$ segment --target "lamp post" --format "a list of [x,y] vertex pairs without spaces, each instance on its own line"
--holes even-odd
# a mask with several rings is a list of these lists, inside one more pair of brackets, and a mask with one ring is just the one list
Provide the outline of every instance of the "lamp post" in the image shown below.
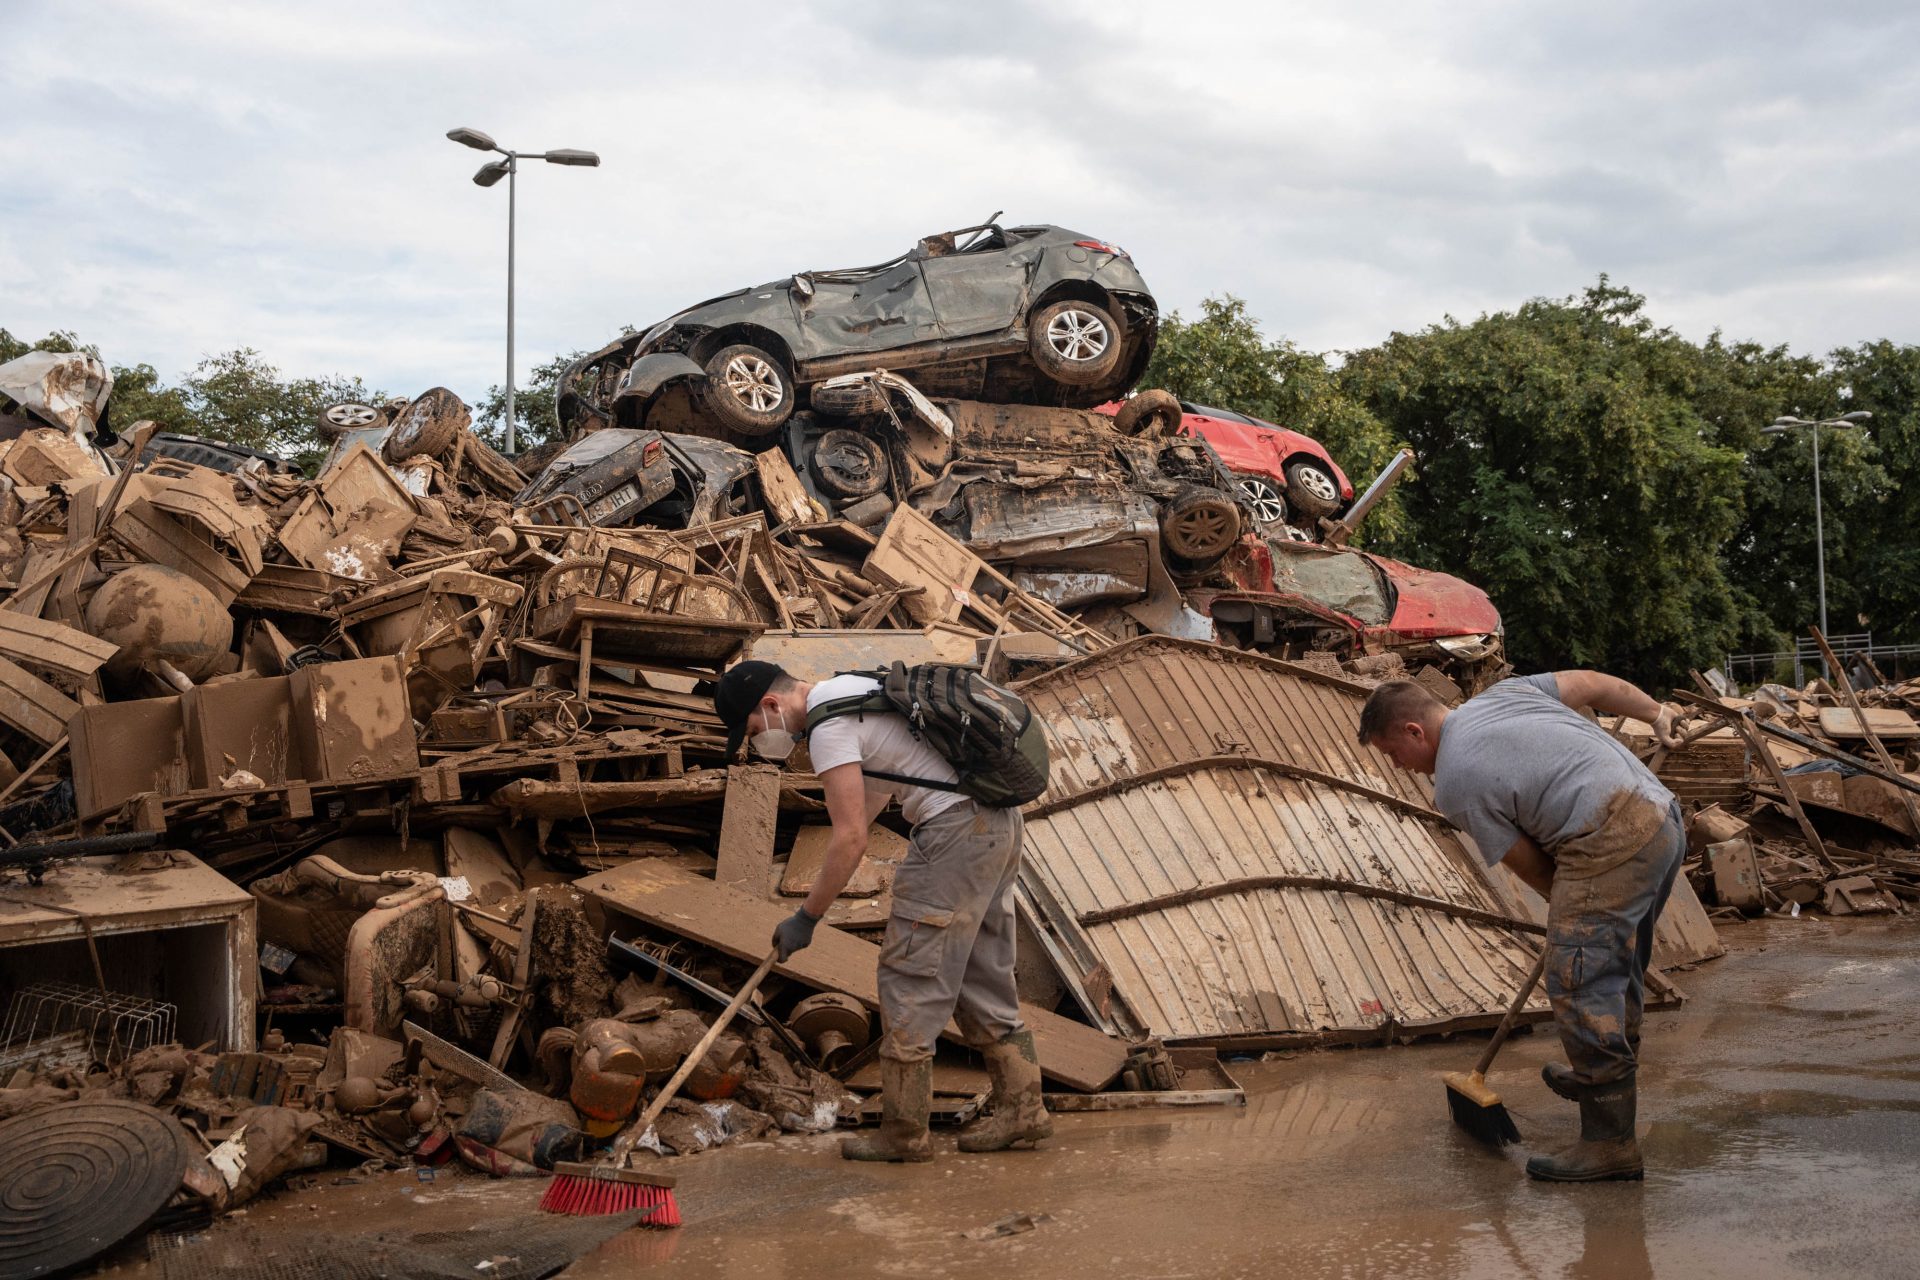
[[489,188],[505,176],[509,183],[509,202],[505,408],[505,452],[510,455],[515,452],[514,340],[515,218],[515,186],[518,159],[538,159],[561,165],[597,167],[601,161],[596,153],[575,149],[559,149],[536,153],[523,153],[501,147],[488,135],[474,129],[462,127],[451,130],[446,135],[449,139],[471,148],[498,153],[503,158],[484,165],[472,178],[476,185]]
[[[1779,416],[1772,424],[1761,429],[1765,435],[1781,435],[1809,427],[1812,431],[1812,451],[1816,525],[1817,570],[1820,629],[1824,636],[1827,632],[1827,610],[1825,580],[1823,520],[1819,459],[1819,432],[1822,427],[1841,429],[1860,426],[1872,417],[1871,411],[1852,411],[1831,419],[1810,421],[1791,416]],[[1830,675],[1825,669],[1825,660],[1823,655],[1823,674]]]

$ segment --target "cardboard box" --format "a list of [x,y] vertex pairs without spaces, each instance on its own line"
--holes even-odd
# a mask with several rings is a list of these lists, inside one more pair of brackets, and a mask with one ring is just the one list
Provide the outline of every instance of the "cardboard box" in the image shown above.
[[348,781],[398,775],[419,770],[416,736],[400,659],[397,655],[300,667],[291,674],[292,728],[303,778],[312,781]]
[[[291,678],[283,676],[239,680],[202,685],[181,696],[190,782],[194,789],[218,788],[221,777],[235,768],[251,772],[270,785],[290,778],[291,720]],[[235,760],[231,767],[224,760],[229,754]]]
[[69,722],[71,761],[77,811],[85,818],[114,808],[131,795],[152,791],[174,796],[190,788],[180,696],[82,706]]

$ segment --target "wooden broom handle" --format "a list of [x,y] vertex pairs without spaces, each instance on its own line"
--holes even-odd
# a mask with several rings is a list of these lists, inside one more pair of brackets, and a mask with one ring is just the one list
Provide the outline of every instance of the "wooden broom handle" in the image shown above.
[[697,1069],[713,1045],[738,1012],[753,995],[778,959],[778,951],[770,951],[760,965],[702,1037],[642,1114],[617,1140],[614,1161],[617,1166],[645,1134],[693,1071]]
[[1474,1068],[1474,1076],[1484,1076],[1511,1030],[1524,1006],[1543,975],[1547,957],[1547,950],[1544,944],[1541,952],[1524,984],[1516,995]]

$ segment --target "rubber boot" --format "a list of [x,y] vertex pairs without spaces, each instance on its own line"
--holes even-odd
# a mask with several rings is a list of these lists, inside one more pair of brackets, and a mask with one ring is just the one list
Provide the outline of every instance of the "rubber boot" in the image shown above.
[[1635,1132],[1636,1110],[1636,1086],[1632,1076],[1610,1084],[1593,1087],[1579,1102],[1581,1117],[1581,1138],[1574,1144],[1553,1156],[1535,1156],[1527,1162],[1527,1173],[1538,1181],[1581,1182],[1624,1179],[1637,1180],[1643,1176],[1643,1164]]
[[1542,1068],[1542,1078],[1549,1089],[1558,1096],[1569,1101],[1578,1102],[1591,1095],[1593,1087],[1580,1082],[1571,1068],[1560,1064],[1548,1064]]
[[1023,1144],[1029,1147],[1052,1134],[1051,1119],[1043,1104],[1041,1074],[1031,1031],[1023,1030],[1007,1036],[983,1049],[991,1083],[990,1114],[966,1126],[956,1142],[962,1152],[977,1153],[999,1151]]
[[882,1056],[879,1060],[882,1085],[883,1119],[874,1135],[849,1137],[841,1143],[841,1154],[845,1159],[884,1162],[925,1162],[934,1158],[928,1129],[932,1094],[931,1059],[907,1063]]

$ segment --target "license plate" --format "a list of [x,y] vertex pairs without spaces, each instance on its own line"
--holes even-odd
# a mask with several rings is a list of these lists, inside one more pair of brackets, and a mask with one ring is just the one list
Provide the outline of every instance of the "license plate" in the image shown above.
[[639,490],[635,483],[629,482],[596,500],[587,507],[587,515],[590,523],[596,523],[639,498]]

